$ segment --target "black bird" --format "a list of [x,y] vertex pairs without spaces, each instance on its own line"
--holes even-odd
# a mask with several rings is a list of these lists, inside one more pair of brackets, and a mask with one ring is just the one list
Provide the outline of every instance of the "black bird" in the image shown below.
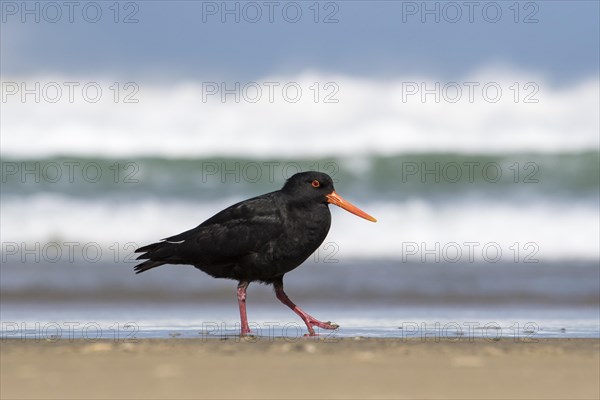
[[256,281],[274,285],[276,297],[301,317],[307,326],[310,335],[316,335],[313,326],[325,329],[335,329],[339,326],[330,322],[322,322],[309,315],[293,303],[283,291],[283,276],[300,265],[322,244],[330,228],[331,218],[328,204],[334,204],[369,221],[377,222],[374,218],[340,197],[335,191],[331,177],[324,173],[311,171],[296,174],[286,181],[282,189],[243,201],[224,209],[195,228],[152,244],[137,249],[135,253],[143,253],[136,259],[147,260],[134,267],[137,274],[165,264],[189,264],[216,278],[234,279],[238,281],[237,293],[241,320],[241,335],[250,333],[246,311],[246,290],[250,282]]

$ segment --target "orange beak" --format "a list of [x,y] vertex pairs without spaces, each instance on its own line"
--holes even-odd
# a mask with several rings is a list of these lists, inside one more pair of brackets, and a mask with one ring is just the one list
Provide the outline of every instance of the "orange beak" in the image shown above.
[[373,222],[378,222],[375,218],[371,216],[349,202],[345,200],[334,191],[326,196],[329,203],[336,205],[360,217]]

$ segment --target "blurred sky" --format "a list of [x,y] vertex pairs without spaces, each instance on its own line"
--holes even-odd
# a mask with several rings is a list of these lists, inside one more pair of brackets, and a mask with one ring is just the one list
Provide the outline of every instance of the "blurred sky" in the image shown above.
[[[488,7],[489,2],[475,2],[471,23],[468,9],[462,1],[454,3],[463,15],[452,24],[457,8],[444,2],[343,1],[319,3],[319,23],[315,23],[314,2],[298,2],[303,13],[297,23],[285,22],[283,10],[286,2],[277,2],[273,9],[273,22],[269,22],[269,9],[261,2],[256,2],[263,14],[256,23],[247,22],[255,16],[256,7],[247,8],[244,2],[212,2],[190,1],[140,1],[120,4],[119,23],[114,23],[114,2],[98,2],[103,14],[97,23],[85,22],[82,9],[88,2],[78,3],[73,13],[73,23],[68,21],[68,9],[62,5],[62,17],[52,24],[56,12],[53,8],[40,9],[40,23],[35,22],[35,15],[22,15],[23,7],[35,8],[35,2],[10,2],[2,1],[2,75],[23,77],[45,75],[148,77],[168,81],[204,79],[256,79],[277,74],[294,74],[306,71],[386,78],[407,75],[433,76],[439,79],[459,79],[483,68],[500,66],[531,71],[560,86],[596,77],[599,69],[599,1],[581,1],[495,2],[503,13],[496,23],[489,22],[485,19],[495,19],[496,6]],[[239,7],[240,23],[235,23],[235,15],[225,15],[226,23],[222,23],[222,7],[235,8]],[[435,22],[435,14],[423,15],[422,7],[439,8],[440,23]],[[122,23],[129,14],[138,23]],[[328,16],[338,23],[323,23]],[[296,9],[287,9],[287,15],[293,16]],[[86,11],[93,16],[94,8]]]

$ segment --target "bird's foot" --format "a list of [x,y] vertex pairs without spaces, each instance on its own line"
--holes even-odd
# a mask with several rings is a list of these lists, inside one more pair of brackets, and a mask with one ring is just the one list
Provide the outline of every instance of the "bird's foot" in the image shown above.
[[248,333],[239,336],[239,340],[242,342],[251,342],[249,343],[255,342],[259,338],[256,334],[252,333]]
[[309,333],[304,336],[318,336],[318,334],[314,332],[313,326],[315,326],[321,328],[321,329],[334,330],[339,328],[339,325],[331,322],[332,321],[324,322],[320,321],[313,318],[309,318],[309,319],[305,321],[307,325]]
[[240,332],[240,336],[244,337],[245,336],[252,336],[254,335],[252,331],[248,328],[242,328]]
[[313,319],[314,320],[309,320],[309,322],[312,326],[316,326],[323,329],[334,330],[339,328],[339,325],[330,321],[324,322]]

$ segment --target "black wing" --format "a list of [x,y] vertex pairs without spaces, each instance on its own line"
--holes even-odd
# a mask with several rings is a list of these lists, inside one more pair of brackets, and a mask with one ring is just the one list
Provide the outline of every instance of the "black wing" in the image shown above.
[[281,214],[273,193],[265,195],[237,203],[218,213],[195,228],[167,238],[159,242],[139,248],[135,253],[143,253],[137,259],[147,260],[134,268],[137,273],[168,263],[174,264],[209,265],[221,264],[226,265],[239,258],[258,252],[283,233],[283,227]]

